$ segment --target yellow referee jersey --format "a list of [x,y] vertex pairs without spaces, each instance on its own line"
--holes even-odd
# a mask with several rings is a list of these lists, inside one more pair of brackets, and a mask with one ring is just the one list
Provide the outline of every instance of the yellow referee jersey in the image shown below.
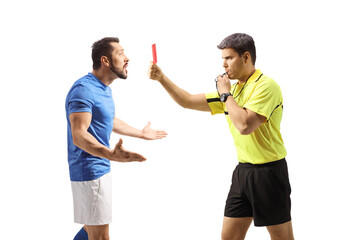
[[278,84],[271,78],[262,74],[261,70],[257,70],[248,80],[245,84],[234,84],[231,88],[231,92],[236,102],[242,107],[250,110],[266,117],[266,121],[258,127],[255,131],[248,135],[241,135],[237,128],[233,124],[228,114],[225,104],[220,101],[218,92],[214,92],[206,94],[207,101],[211,109],[211,114],[225,114],[234,142],[237,152],[239,162],[257,164],[262,164],[274,161],[279,160],[285,157],[287,153],[280,132],[280,126],[283,110],[283,100],[281,90]]

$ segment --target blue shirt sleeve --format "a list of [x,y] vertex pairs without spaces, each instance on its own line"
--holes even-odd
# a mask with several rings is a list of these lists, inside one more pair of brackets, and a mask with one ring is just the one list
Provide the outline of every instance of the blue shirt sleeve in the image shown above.
[[68,117],[71,113],[78,112],[87,112],[92,113],[92,109],[94,104],[94,100],[91,92],[89,88],[88,88],[83,85],[75,85],[71,91],[68,96],[67,103]]

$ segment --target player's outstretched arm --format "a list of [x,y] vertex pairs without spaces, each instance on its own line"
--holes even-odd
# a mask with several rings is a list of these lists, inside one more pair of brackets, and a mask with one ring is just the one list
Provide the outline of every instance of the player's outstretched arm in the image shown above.
[[185,108],[202,111],[206,111],[210,112],[211,110],[207,102],[205,94],[199,94],[193,95],[182,89],[172,82],[162,71],[159,66],[151,62],[149,67],[148,76],[151,80],[156,80],[161,83],[161,84],[173,99],[177,103],[181,106]]
[[122,145],[123,142],[121,138],[120,138],[114,149],[112,150],[111,151],[112,160],[114,161],[123,162],[134,162],[132,161],[142,162],[146,160],[143,156],[137,153],[131,152],[124,149]]
[[122,142],[121,138],[116,145],[114,149],[110,149],[106,146],[98,142],[96,138],[87,131],[90,125],[91,120],[92,116],[90,112],[80,112],[78,113],[73,113],[69,116],[72,134],[73,141],[74,145],[92,155],[105,158],[113,161],[124,162],[139,161],[141,162],[146,160],[142,155],[125,150],[122,146]]
[[113,132],[116,132],[115,133],[128,136],[135,137],[147,140],[154,140],[161,139],[167,136],[166,132],[162,130],[157,130],[150,128],[151,123],[149,121],[147,124],[142,130],[140,130],[130,126],[126,123],[118,118],[114,117]]

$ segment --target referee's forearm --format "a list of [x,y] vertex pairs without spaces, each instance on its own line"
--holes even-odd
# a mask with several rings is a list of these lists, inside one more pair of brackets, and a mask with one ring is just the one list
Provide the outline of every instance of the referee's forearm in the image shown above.
[[162,79],[160,80],[159,81],[163,87],[165,89],[175,102],[184,108],[189,108],[191,94],[179,87],[174,83],[166,76],[164,75]]
[[246,110],[240,107],[237,102],[236,102],[232,96],[229,96],[225,104],[230,118],[235,127],[239,130],[240,134],[245,135],[250,134],[250,133],[248,130],[247,132],[248,128],[247,118],[248,114]]

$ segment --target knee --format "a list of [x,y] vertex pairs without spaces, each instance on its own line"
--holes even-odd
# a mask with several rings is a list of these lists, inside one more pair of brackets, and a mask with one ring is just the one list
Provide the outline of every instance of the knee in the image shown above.
[[108,233],[106,234],[104,234],[101,239],[104,240],[110,240],[110,237]]
[[294,238],[290,237],[285,237],[281,236],[279,237],[275,237],[271,236],[271,240],[294,240]]
[[95,234],[90,237],[90,239],[106,240],[110,240],[110,237],[108,233],[103,233],[99,234],[96,234],[95,236]]
[[271,236],[271,240],[294,240],[294,237],[290,235],[269,235]]
[[87,231],[89,239],[104,240],[109,240],[110,238],[108,226],[100,226],[102,227],[96,226],[92,227],[88,226],[86,226],[83,228]]
[[227,231],[222,231],[221,235],[221,239],[224,240],[244,240],[245,238],[245,234],[238,233],[236,236],[233,234]]
[[108,232],[101,232],[103,233],[99,234],[97,238],[94,239],[105,240],[110,240],[110,237]]

